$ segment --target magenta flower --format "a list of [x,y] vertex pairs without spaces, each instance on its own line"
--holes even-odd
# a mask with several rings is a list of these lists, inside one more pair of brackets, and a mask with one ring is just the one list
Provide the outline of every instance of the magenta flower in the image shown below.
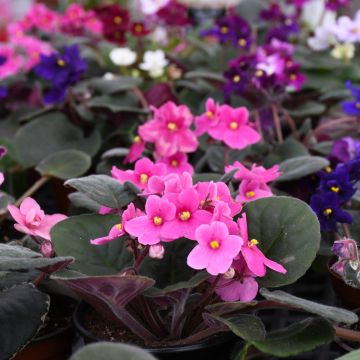
[[231,211],[231,215],[232,217],[240,213],[242,209],[242,205],[238,202],[233,199],[231,195],[229,187],[224,183],[222,182],[217,182],[215,184],[217,188],[217,193],[216,200],[218,201],[222,201],[227,203]]
[[128,221],[136,217],[141,215],[141,211],[140,214],[138,209],[137,211],[133,203],[130,203],[125,211],[123,212],[122,217],[121,223],[119,223],[113,226],[110,230],[108,235],[106,236],[91,240],[90,241],[91,244],[96,245],[103,245],[116,239],[126,234],[125,228]]
[[167,237],[164,233],[164,227],[174,219],[176,210],[175,205],[165,198],[161,198],[155,195],[150,195],[145,204],[146,215],[137,217],[127,222],[126,227],[126,231],[131,235],[137,237],[140,244],[147,245],[154,245],[159,243],[163,240],[167,241]]
[[34,4],[31,8],[27,13],[26,17],[20,22],[21,27],[26,31],[34,28],[42,30],[46,32],[53,33],[59,30],[58,28],[60,16],[55,12],[51,10],[42,4]]
[[196,128],[195,133],[198,137],[206,132],[208,132],[209,128],[215,127],[218,124],[219,120],[219,115],[221,107],[211,98],[209,98],[206,103],[206,110],[204,114],[195,118],[195,122]]
[[169,200],[176,205],[176,215],[173,220],[165,224],[162,234],[165,238],[172,239],[177,239],[181,237],[185,237],[192,240],[195,240],[195,233],[197,228],[201,225],[210,223],[212,216],[210,212],[200,209],[199,210],[200,202],[200,198],[195,189],[191,188],[182,191],[178,194],[170,194],[166,195]]
[[228,302],[237,301],[248,302],[253,300],[257,296],[259,286],[255,279],[251,276],[245,276],[241,279],[227,279],[221,278],[216,287],[215,291],[220,297],[224,301],[230,301]]
[[124,161],[124,163],[130,163],[134,162],[140,158],[145,148],[145,143],[141,138],[140,136],[135,136],[133,140],[133,145],[130,147],[129,152],[126,157]]
[[259,182],[252,180],[243,180],[240,185],[239,188],[239,193],[236,198],[236,201],[241,203],[245,203],[256,200],[262,198],[274,196],[270,188],[264,183]]
[[220,113],[220,120],[217,126],[209,129],[208,133],[215,139],[222,141],[231,148],[236,149],[243,149],[249,145],[257,143],[261,137],[249,124],[249,113],[245,107],[241,107],[235,109],[227,105],[222,105]]
[[4,176],[2,172],[0,172],[0,187],[2,185],[5,179],[4,180]]
[[229,172],[234,169],[238,169],[233,178],[240,181],[243,180],[253,180],[258,182],[267,183],[272,181],[276,179],[280,176],[279,168],[278,164],[269,169],[265,169],[264,167],[253,164],[251,170],[248,169],[243,165],[239,162],[237,160],[234,164],[226,167],[225,172]]
[[185,172],[192,174],[194,173],[194,170],[192,166],[188,161],[188,158],[186,154],[179,152],[171,156],[162,158],[163,159],[159,159],[157,163],[161,163],[165,164],[168,173],[176,173],[181,174]]
[[8,210],[14,219],[18,223],[13,226],[17,231],[34,236],[38,236],[42,238],[47,240],[51,240],[50,233],[51,228],[56,224],[61,221],[67,218],[66,216],[62,214],[46,215],[37,202],[29,197],[24,199],[19,208],[13,205],[8,205]]
[[112,177],[118,180],[122,184],[127,181],[131,182],[141,189],[145,189],[147,185],[149,178],[155,175],[161,176],[166,173],[166,166],[163,164],[155,164],[147,158],[142,158],[136,162],[134,170],[121,170],[114,166],[111,171]]
[[205,269],[212,275],[224,274],[230,267],[234,259],[238,254],[241,249],[244,240],[239,236],[234,235],[230,235],[227,226],[221,222],[215,221],[209,225],[201,225],[196,231],[196,240],[198,244],[190,253],[187,259],[187,263],[190,267],[198,270]]
[[11,76],[16,74],[21,70],[23,65],[24,65],[24,61],[23,57],[17,54],[16,53],[13,47],[6,45],[0,45],[0,79],[3,79],[9,76]]
[[259,242],[255,239],[249,240],[248,235],[247,221],[246,214],[243,215],[238,221],[241,236],[244,240],[244,244],[241,250],[241,253],[244,259],[249,270],[257,276],[261,277],[265,276],[266,272],[266,266],[273,270],[284,274],[288,271],[281,265],[265,257],[265,255],[258,249],[257,245]]
[[153,107],[151,108],[154,112],[154,118],[143,125],[139,127],[139,133],[142,139],[148,142],[155,144],[156,152],[159,157],[168,157],[180,152],[186,153],[196,151],[198,144],[198,142],[194,133],[190,129],[193,120],[193,116],[187,106],[183,105],[177,106],[172,102],[167,102],[158,109]]

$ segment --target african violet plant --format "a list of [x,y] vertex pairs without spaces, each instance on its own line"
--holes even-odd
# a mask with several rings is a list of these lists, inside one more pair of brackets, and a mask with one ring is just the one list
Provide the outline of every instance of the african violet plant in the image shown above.
[[[115,166],[111,170],[112,176],[96,175],[70,180],[66,183],[77,190],[71,197],[76,204],[101,213],[74,216],[58,223],[52,228],[51,237],[57,256],[73,255],[77,261],[67,270],[52,277],[67,286],[105,317],[129,330],[147,346],[154,344],[175,345],[193,344],[222,332],[231,331],[262,351],[279,356],[288,356],[330,341],[335,334],[336,323],[352,323],[358,320],[354,314],[303,300],[279,291],[271,292],[264,288],[274,288],[293,283],[304,274],[314,260],[320,244],[320,228],[315,214],[307,204],[294,198],[274,195],[268,183],[281,179],[277,164],[269,169],[250,163],[245,167],[240,161],[225,167],[225,175],[195,173],[187,155],[199,146],[195,132],[205,131],[225,146],[225,152],[230,150],[227,146],[242,149],[261,140],[249,119],[247,110],[218,104],[209,99],[205,114],[194,118],[187,106],[168,103],[159,108],[153,108],[153,117],[138,129],[140,139],[131,148],[125,160],[134,161],[145,151],[152,150],[153,160],[146,157],[137,160],[133,169],[124,170]],[[284,339],[285,328],[267,336],[264,325],[255,312],[273,306],[289,306],[323,316],[305,320],[291,326],[292,332]],[[283,343],[311,330],[317,333],[298,347],[285,347]],[[269,300],[255,301],[261,285],[260,293]],[[297,176],[290,169],[284,176]],[[196,125],[195,131],[190,127],[194,121]]]

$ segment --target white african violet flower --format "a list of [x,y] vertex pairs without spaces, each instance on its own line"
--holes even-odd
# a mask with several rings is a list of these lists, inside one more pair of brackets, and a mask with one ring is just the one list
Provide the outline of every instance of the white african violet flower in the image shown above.
[[151,40],[156,43],[163,45],[167,45],[169,41],[168,34],[166,28],[162,26],[157,26],[154,30],[150,36]]
[[349,42],[351,43],[360,42],[360,11],[358,11],[355,16],[354,20],[346,16],[342,16],[338,19],[335,27],[334,32],[340,42]]
[[177,1],[187,6],[195,8],[208,8],[217,9],[226,8],[238,5],[242,0],[179,0]]
[[170,1],[171,0],[138,0],[139,4],[139,7],[143,14],[148,15],[152,15],[156,13],[162,8],[166,6]]
[[349,61],[349,60],[353,59],[353,58],[355,54],[355,48],[354,44],[350,43],[345,43],[347,44],[339,44],[336,46],[334,48],[331,52],[331,54],[334,58],[345,61]]
[[141,70],[147,71],[152,78],[156,78],[161,76],[164,74],[164,70],[167,65],[168,65],[168,61],[165,56],[165,53],[161,50],[157,50],[155,51],[146,51],[144,55],[143,64],[142,62],[139,66]]
[[129,66],[135,63],[137,58],[137,53],[128,48],[116,48],[112,50],[111,51],[109,55],[109,56],[111,60],[115,65],[120,66]]
[[115,76],[113,73],[108,72],[104,74],[103,77],[104,79],[109,81],[114,80]]
[[309,47],[316,51],[321,51],[327,49],[331,45],[335,43],[336,43],[335,37],[333,32],[334,30],[334,26],[324,25],[326,26],[322,26],[315,29],[315,36],[311,37],[307,40]]
[[311,0],[305,4],[302,13],[302,20],[311,28],[309,29],[314,29],[320,25],[321,26],[334,25],[336,18],[336,13],[325,9],[325,0]]

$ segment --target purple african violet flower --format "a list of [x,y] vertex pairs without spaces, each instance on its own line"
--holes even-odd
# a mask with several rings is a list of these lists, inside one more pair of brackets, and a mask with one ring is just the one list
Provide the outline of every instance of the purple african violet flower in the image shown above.
[[3,146],[0,146],[0,159],[2,159],[7,153],[7,148]]
[[41,61],[34,69],[36,74],[46,80],[52,82],[52,88],[45,96],[44,101],[47,103],[63,102],[68,86],[75,84],[86,70],[87,66],[85,61],[80,56],[78,45],[73,45],[68,47],[65,47],[63,53],[59,54],[57,53],[53,53],[49,55],[41,55]]
[[330,156],[331,159],[335,159],[337,161],[343,162],[347,162],[355,157],[356,155],[360,150],[360,140],[354,140],[353,138],[349,137],[345,137],[336,141],[333,145],[332,150]]
[[340,206],[340,202],[338,197],[336,193],[330,192],[317,194],[312,196],[310,203],[313,210],[317,215],[321,226],[322,231],[337,231],[337,223],[352,223],[352,216],[348,213],[342,210]]
[[345,85],[350,92],[352,96],[355,99],[352,101],[346,101],[341,104],[344,112],[350,115],[360,115],[360,87],[353,86],[351,81],[346,81]]

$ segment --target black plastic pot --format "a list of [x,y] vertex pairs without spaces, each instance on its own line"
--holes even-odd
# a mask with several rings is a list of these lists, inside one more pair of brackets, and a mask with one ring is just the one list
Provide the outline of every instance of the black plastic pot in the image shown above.
[[[191,345],[156,348],[145,348],[145,350],[152,354],[157,358],[161,360],[198,360],[207,359],[230,360],[230,356],[235,344],[239,339],[234,334],[230,333],[222,333],[205,341]],[[83,322],[84,316],[91,308],[87,303],[81,302],[75,310],[73,318],[74,327],[78,334],[82,339],[85,345],[86,344],[103,341],[92,334],[89,330],[84,327]]]

